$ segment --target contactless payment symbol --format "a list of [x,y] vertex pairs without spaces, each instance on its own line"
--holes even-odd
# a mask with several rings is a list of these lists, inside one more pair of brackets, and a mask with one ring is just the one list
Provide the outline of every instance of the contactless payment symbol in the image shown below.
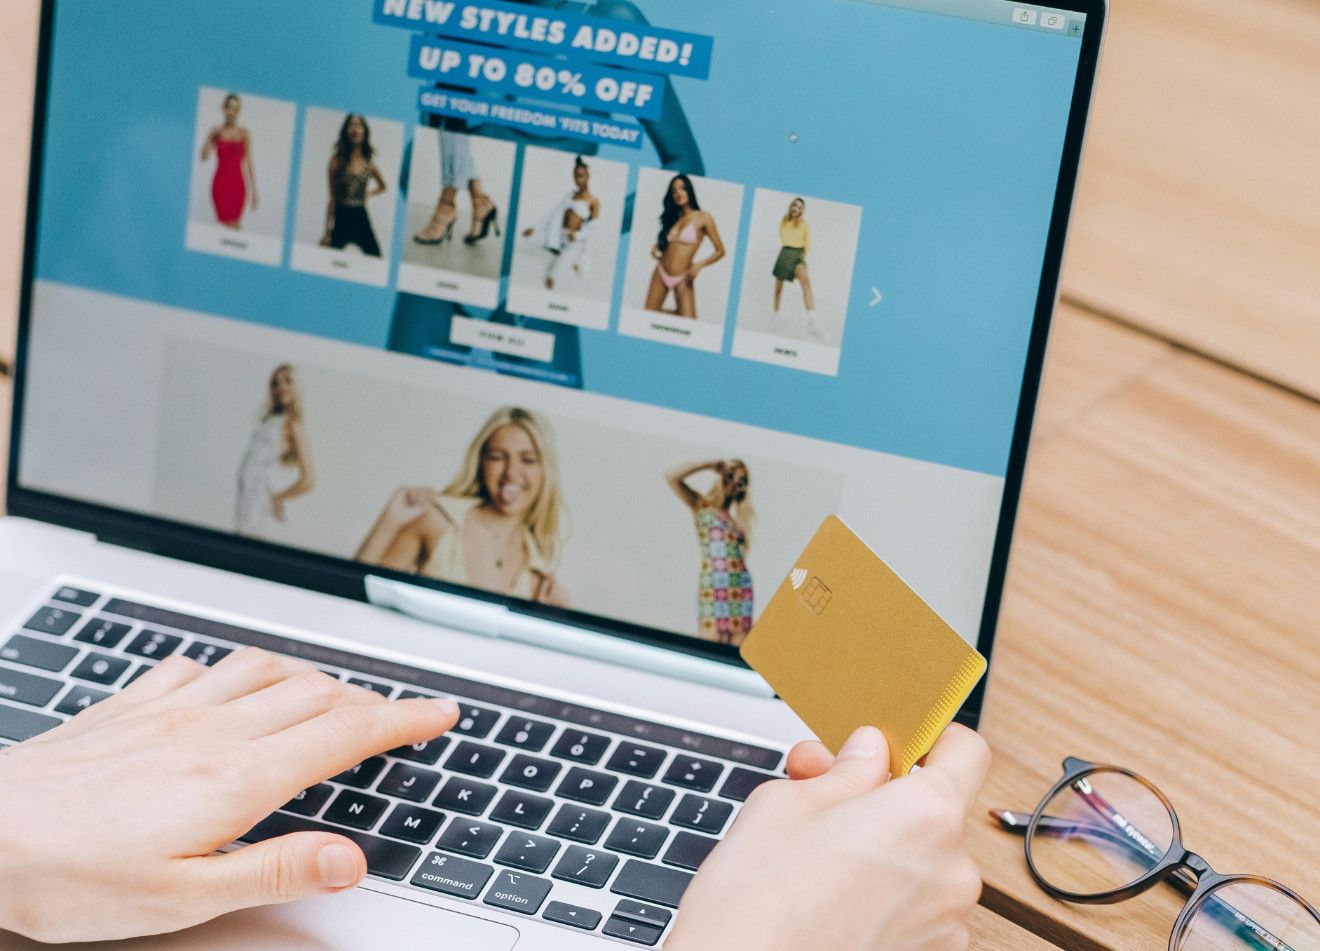
[[799,567],[793,569],[789,577],[790,584],[796,590],[800,589],[807,577],[808,573],[805,569]]
[[822,614],[832,598],[832,591],[817,577],[812,577],[800,591],[799,595],[804,605],[814,613],[818,615]]

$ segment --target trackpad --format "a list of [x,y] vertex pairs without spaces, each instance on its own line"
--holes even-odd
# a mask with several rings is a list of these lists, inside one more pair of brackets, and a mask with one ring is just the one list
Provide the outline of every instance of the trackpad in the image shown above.
[[[419,951],[510,951],[520,936],[517,928],[359,888],[354,892],[312,899],[286,906],[238,912],[178,934],[110,944],[60,945],[61,949],[119,949],[139,951],[248,951],[257,948],[285,951],[359,951],[364,948],[407,948]],[[51,947],[21,940],[0,931],[0,945],[11,951],[34,951]]]

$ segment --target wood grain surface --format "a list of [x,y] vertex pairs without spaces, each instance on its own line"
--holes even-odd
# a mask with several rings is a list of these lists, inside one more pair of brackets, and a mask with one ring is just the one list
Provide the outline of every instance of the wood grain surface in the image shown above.
[[[1320,405],[1288,390],[1320,396],[1320,115],[1320,7],[1308,0],[1256,0],[1247,6],[1195,0],[1116,0],[1059,318],[1052,343],[983,726],[996,756],[981,806],[1028,809],[1057,776],[1065,754],[1132,767],[1163,787],[1178,807],[1187,843],[1223,871],[1262,872],[1320,900],[1320,811],[1313,793],[1320,763]],[[975,949],[1162,949],[1181,900],[1164,889],[1112,907],[1072,908],[1044,897],[1026,875],[1020,838],[1002,832],[981,811],[970,820],[971,842],[986,882],[983,906],[972,919]],[[13,327],[35,0],[6,0],[0,9],[0,129],[0,241],[0,330]]]
[[1245,4],[1212,0],[1112,0],[1111,27],[1103,60],[1064,284],[1065,297],[1320,398],[1320,84],[1320,6],[1312,0],[1253,0]]

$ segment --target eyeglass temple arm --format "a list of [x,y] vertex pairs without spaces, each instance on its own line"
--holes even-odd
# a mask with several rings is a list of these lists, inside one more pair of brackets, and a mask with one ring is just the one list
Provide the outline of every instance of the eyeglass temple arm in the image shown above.
[[[1074,784],[1074,790],[1090,807],[1106,821],[1105,825],[1061,819],[1043,814],[1037,823],[1037,832],[1060,836],[1086,835],[1118,846],[1139,857],[1158,863],[1164,856],[1157,846],[1137,830],[1083,779]],[[1222,899],[1212,896],[1204,902],[1203,911],[1225,927],[1235,932],[1237,937],[1252,948],[1262,951],[1296,951],[1291,946],[1279,939]],[[990,810],[990,814],[1004,830],[1025,835],[1031,820],[1031,815],[1002,810]],[[1197,889],[1197,878],[1188,870],[1179,868],[1165,880],[1185,896],[1191,896]]]

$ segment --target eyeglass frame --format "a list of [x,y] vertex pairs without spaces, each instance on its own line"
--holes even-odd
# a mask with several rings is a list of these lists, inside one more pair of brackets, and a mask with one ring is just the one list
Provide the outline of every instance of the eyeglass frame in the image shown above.
[[[1232,884],[1256,884],[1282,893],[1308,912],[1320,928],[1320,911],[1290,888],[1276,881],[1257,875],[1219,873],[1199,854],[1187,850],[1183,843],[1177,812],[1165,794],[1147,779],[1129,769],[1090,762],[1070,755],[1063,762],[1063,775],[1043,797],[1024,826],[1006,817],[1014,814],[991,811],[1005,829],[1025,832],[1024,851],[1029,873],[1042,890],[1053,897],[1079,904],[1115,904],[1143,894],[1162,882],[1169,881],[1187,894],[1188,898],[1173,925],[1169,941],[1170,951],[1183,936],[1189,923],[1215,891]],[[1031,845],[1045,816],[1045,810],[1056,797],[1079,780],[1098,772],[1116,773],[1136,781],[1152,793],[1166,809],[1173,829],[1169,845],[1153,867],[1129,884],[1101,893],[1074,893],[1050,884],[1038,869],[1032,856]],[[1221,902],[1244,926],[1257,930],[1275,948],[1289,946],[1226,902]],[[1123,844],[1132,846],[1131,838],[1150,839],[1129,823],[1123,831],[1129,838],[1119,839]],[[1100,798],[1112,815],[1122,818],[1122,814]]]

